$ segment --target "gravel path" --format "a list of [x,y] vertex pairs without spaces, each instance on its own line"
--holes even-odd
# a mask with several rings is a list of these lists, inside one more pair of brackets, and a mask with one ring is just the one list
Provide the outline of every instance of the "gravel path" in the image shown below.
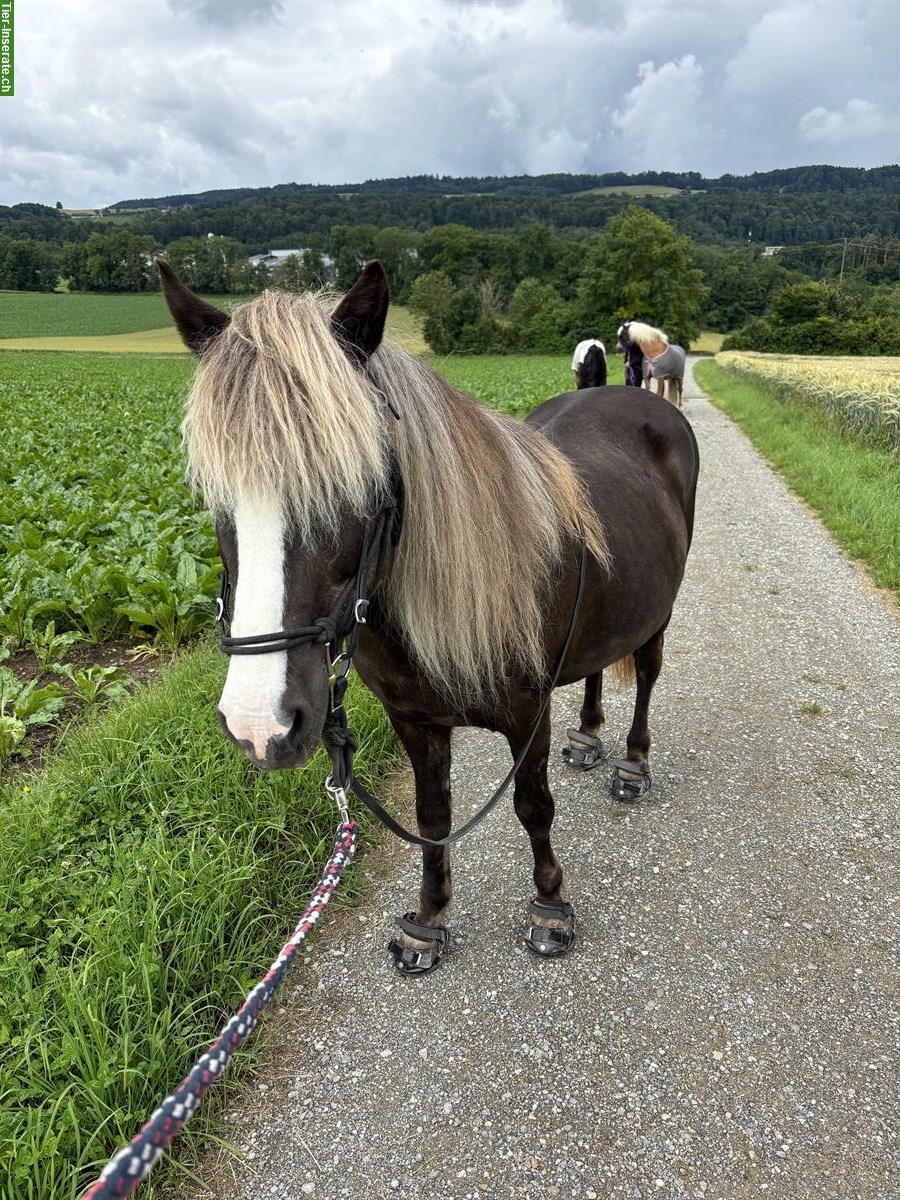
[[[209,1189],[186,1194],[232,1200],[332,1200],[665,1197],[894,1200],[900,1197],[897,802],[900,797],[900,622],[730,422],[707,402],[688,376],[686,410],[700,441],[702,466],[695,540],[652,706],[654,790],[642,806],[619,806],[607,797],[605,770],[579,777],[553,762],[550,779],[559,806],[554,840],[579,917],[579,943],[564,961],[540,961],[521,947],[532,869],[527,840],[508,803],[455,850],[454,948],[439,970],[418,980],[399,977],[383,953],[392,915],[415,905],[419,854],[392,844],[382,854],[381,879],[363,912],[339,915],[328,939],[288,980],[278,1060],[250,1104],[231,1114],[234,1141],[246,1157],[208,1164]],[[458,822],[484,799],[508,768],[505,744],[483,731],[462,731],[455,742],[453,778]],[[633,695],[606,689],[609,745],[623,754]],[[555,702],[556,743],[576,720],[580,688],[558,692]]]

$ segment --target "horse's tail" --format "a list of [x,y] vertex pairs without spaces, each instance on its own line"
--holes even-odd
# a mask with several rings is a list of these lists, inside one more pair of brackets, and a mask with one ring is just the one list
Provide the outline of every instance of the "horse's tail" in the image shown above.
[[607,365],[605,353],[599,346],[593,345],[588,350],[582,363],[582,373],[583,387],[594,387],[605,386],[607,381]]
[[608,669],[615,684],[621,686],[634,686],[636,682],[636,671],[633,654],[628,654],[614,662]]

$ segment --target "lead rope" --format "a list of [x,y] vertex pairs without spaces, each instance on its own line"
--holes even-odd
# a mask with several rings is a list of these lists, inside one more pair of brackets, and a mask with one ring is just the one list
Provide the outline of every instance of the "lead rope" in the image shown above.
[[169,1145],[195,1112],[209,1089],[224,1073],[235,1052],[253,1031],[263,1010],[271,1003],[300,946],[317,922],[355,851],[357,827],[343,810],[334,847],[308,905],[288,940],[262,980],[249,993],[240,1009],[226,1024],[216,1040],[198,1060],[177,1090],[167,1097],[129,1144],[116,1153],[82,1199],[95,1200],[130,1196],[145,1178]]

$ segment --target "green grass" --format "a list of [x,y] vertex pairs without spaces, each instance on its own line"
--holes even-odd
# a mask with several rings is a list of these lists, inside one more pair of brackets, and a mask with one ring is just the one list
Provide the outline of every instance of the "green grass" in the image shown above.
[[[33,350],[124,354],[188,354],[183,343],[175,330],[167,307],[159,293],[117,296],[77,293],[60,294],[51,293],[0,292],[0,349]],[[422,320],[403,306],[392,306],[388,313],[387,332],[398,344],[413,353],[423,353],[427,348],[422,335]],[[209,297],[216,305],[229,311],[245,297]]]
[[[8,339],[55,337],[81,337],[105,334],[121,334],[172,326],[171,316],[160,293],[149,293],[112,295],[74,292],[62,293],[0,292],[0,338]],[[231,297],[208,297],[213,303],[227,309],[241,298]]]
[[[444,358],[428,358],[431,365],[456,386],[474,395],[483,403],[514,416],[522,417],[536,405],[553,396],[571,390],[574,386],[574,376],[571,370],[571,358],[566,356],[517,355],[468,357],[451,355]],[[608,384],[622,384],[624,380],[622,361],[609,356]]]
[[[69,735],[64,750],[43,775],[19,775],[0,790],[0,987],[4,998],[0,1019],[0,1196],[5,1200],[75,1200],[110,1155],[136,1132],[163,1096],[172,1090],[278,952],[306,901],[332,843],[337,816],[321,785],[328,768],[322,751],[302,772],[259,774],[221,737],[214,711],[227,662],[209,642],[184,655],[160,682]],[[376,787],[394,760],[394,742],[384,713],[370,694],[357,684],[352,690],[350,723],[362,740],[357,762],[362,778]],[[214,1092],[181,1140],[202,1137],[215,1110]],[[351,870],[338,895],[339,904],[359,895],[360,877]],[[239,1070],[253,1060],[252,1046],[234,1064]],[[173,1167],[156,1172],[162,1181]]]
[[836,540],[854,558],[861,559],[874,582],[900,596],[900,456],[859,436],[838,416],[784,399],[772,385],[733,375],[713,362],[703,362],[696,367],[696,378],[715,404],[735,420],[794,491],[815,510]]

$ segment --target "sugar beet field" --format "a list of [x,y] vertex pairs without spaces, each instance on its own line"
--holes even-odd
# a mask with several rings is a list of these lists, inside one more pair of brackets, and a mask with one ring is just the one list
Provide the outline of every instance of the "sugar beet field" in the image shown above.
[[[320,784],[327,770],[321,755],[300,773],[255,774],[218,731],[214,702],[226,667],[210,634],[219,563],[212,522],[184,483],[179,424],[192,368],[189,358],[26,352],[0,355],[0,429],[7,472],[0,504],[0,793],[0,983],[0,1200],[75,1200],[111,1152],[132,1135],[162,1096],[171,1090],[274,955],[292,915],[301,909],[329,845],[334,820]],[[515,417],[571,384],[566,358],[522,357],[445,359],[434,365],[453,382]],[[382,711],[363,688],[352,690],[351,723],[362,740],[357,762],[364,783],[382,786],[397,763],[395,743]],[[149,1197],[181,1179],[205,1141],[218,1136],[216,1109],[255,1058],[251,1046],[218,1097],[214,1094],[144,1193]],[[137,687],[122,668],[101,665],[109,642],[130,647],[139,662],[163,653],[173,658],[151,686]],[[50,731],[61,747],[40,771],[29,770],[29,751]],[[360,895],[361,873],[351,873],[341,903],[352,904]],[[22,337],[34,332],[33,315],[20,321]],[[621,368],[611,363],[611,382],[621,382]],[[89,326],[49,332],[88,333]],[[123,324],[139,330],[134,313]]]

